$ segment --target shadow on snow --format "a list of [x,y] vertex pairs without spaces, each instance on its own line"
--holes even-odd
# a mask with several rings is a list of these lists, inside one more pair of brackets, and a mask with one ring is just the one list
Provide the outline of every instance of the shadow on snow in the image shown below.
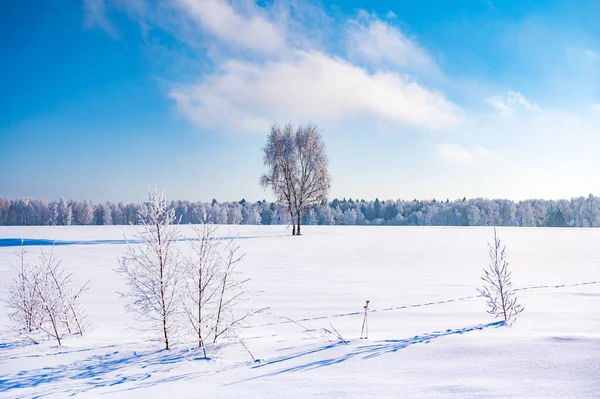
[[[165,382],[191,379],[210,372],[191,372],[166,376],[162,378],[153,378],[160,374],[169,373],[181,362],[203,360],[186,349],[169,351],[161,350],[138,353],[134,351],[113,351],[93,356],[67,364],[24,371],[8,375],[0,375],[0,394],[26,388],[41,388],[34,396],[39,397],[60,392],[74,394],[85,392],[97,388],[105,388],[118,387],[126,383],[120,390],[125,391],[152,386]],[[505,325],[503,320],[459,329],[449,329],[443,332],[434,332],[403,339],[376,341],[372,343],[365,341],[353,341],[348,344],[334,343],[273,358],[249,367],[258,370],[269,366],[280,365],[286,362],[300,360],[309,355],[326,353],[336,348],[347,348],[345,353],[291,366],[272,372],[229,384],[230,385],[242,382],[291,372],[314,369],[340,363],[352,358],[369,359],[386,354],[396,352],[413,344],[428,343],[432,340],[445,336],[462,334],[477,330]],[[31,397],[33,393],[29,393],[17,397]]]
[[230,385],[261,378],[278,375],[291,372],[309,370],[341,363],[352,358],[371,359],[386,354],[396,352],[409,346],[420,343],[426,344],[435,339],[451,335],[458,335],[477,330],[482,330],[488,328],[496,328],[505,325],[504,321],[497,321],[487,324],[482,324],[470,327],[459,329],[448,329],[443,332],[438,332],[428,333],[410,338],[402,339],[376,341],[370,344],[362,345],[352,345],[360,341],[352,341],[348,344],[340,343],[331,344],[274,358],[273,358],[251,368],[258,369],[272,365],[294,360],[299,359],[305,356],[321,352],[325,352],[338,347],[349,347],[350,350],[340,355],[284,368],[276,371],[229,384]]
[[[195,373],[180,374],[160,379],[147,380],[157,373],[166,373],[172,370],[176,364],[185,360],[205,360],[200,358],[190,357],[188,350],[159,350],[149,352],[139,353],[134,351],[125,353],[116,351],[94,356],[68,364],[23,371],[10,375],[0,375],[0,394],[18,389],[29,388],[45,388],[36,397],[62,392],[57,384],[65,384],[63,392],[78,393],[101,387],[114,387],[125,383],[138,382],[134,388],[147,387],[164,382],[187,379],[201,374]],[[131,365],[139,369],[135,372],[123,370]],[[32,397],[30,393],[21,397]]]

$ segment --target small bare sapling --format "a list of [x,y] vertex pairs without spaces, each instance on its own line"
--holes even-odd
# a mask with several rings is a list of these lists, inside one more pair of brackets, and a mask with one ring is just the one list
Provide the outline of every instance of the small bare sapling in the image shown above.
[[508,266],[505,247],[501,245],[501,241],[498,237],[494,228],[494,240],[493,244],[488,243],[489,249],[490,264],[487,269],[484,269],[484,275],[482,278],[484,285],[478,289],[480,295],[487,300],[487,312],[493,315],[497,318],[502,318],[508,326],[512,325],[515,321],[517,317],[524,309],[517,301],[514,288],[512,287],[511,276]]
[[25,260],[25,252],[23,248],[19,257],[20,265],[16,270],[16,275],[9,289],[8,307],[13,310],[9,315],[15,329],[36,343],[34,336],[36,332],[42,332],[56,340],[59,346],[64,335],[74,333],[83,335],[88,325],[80,300],[82,292],[86,290],[88,282],[77,290],[73,290],[72,275],[62,268],[60,260],[54,255],[54,246],[50,252],[42,250],[39,262],[31,264]]
[[248,280],[242,280],[236,268],[245,255],[239,253],[239,247],[233,238],[227,241],[215,237],[216,226],[206,223],[199,226],[193,226],[196,236],[192,244],[192,255],[186,259],[186,267],[183,282],[185,288],[182,292],[185,313],[194,336],[195,346],[203,351],[204,357],[208,357],[207,350],[207,344],[211,344],[212,348],[216,350],[220,341],[226,337],[240,343],[249,354],[254,358],[243,339],[238,335],[238,328],[245,325],[249,317],[257,313],[257,311],[243,311],[239,309],[239,304],[247,299],[247,292],[245,284]]
[[148,200],[144,205],[138,216],[140,226],[137,237],[142,244],[134,245],[128,243],[125,255],[119,260],[120,266],[117,271],[123,274],[129,288],[127,293],[121,295],[130,301],[126,306],[126,310],[138,313],[140,322],[139,329],[145,332],[159,334],[166,350],[170,349],[170,339],[177,332],[180,313],[180,303],[178,291],[182,264],[177,241],[181,238],[179,226],[176,222],[174,209],[170,208],[163,192],[155,185],[153,189],[149,189]]
[[26,254],[22,240],[21,252],[17,255],[19,260],[18,265],[13,268],[14,277],[7,290],[8,294],[7,305],[10,310],[9,314],[9,318],[12,323],[13,328],[20,334],[30,337],[33,332],[38,328],[39,320],[39,300],[36,295],[36,284],[39,277],[37,275],[38,270],[26,262],[25,255]]

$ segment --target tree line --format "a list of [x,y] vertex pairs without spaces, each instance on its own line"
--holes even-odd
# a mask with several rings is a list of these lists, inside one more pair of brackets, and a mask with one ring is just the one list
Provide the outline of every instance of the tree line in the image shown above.
[[[347,199],[335,199],[330,202],[310,205],[300,216],[304,225],[385,225],[408,226],[512,226],[535,227],[600,227],[600,197],[590,195],[566,200],[541,200],[537,199],[520,201],[489,199],[429,200],[378,200],[371,201]],[[121,225],[138,224],[138,214],[144,204],[80,201],[60,199],[59,201],[25,198],[14,199],[0,198],[0,225]],[[198,224],[207,221],[217,224],[282,225],[291,224],[291,216],[286,207],[265,201],[251,202],[243,200],[235,202],[207,202],[169,201],[169,208],[173,210],[178,221],[184,224]]]

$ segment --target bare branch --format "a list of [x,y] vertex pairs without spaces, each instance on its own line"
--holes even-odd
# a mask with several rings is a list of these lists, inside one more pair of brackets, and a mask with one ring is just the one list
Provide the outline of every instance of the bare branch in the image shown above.
[[484,275],[482,278],[484,285],[478,289],[480,295],[486,299],[487,312],[499,318],[504,319],[505,323],[510,326],[515,322],[516,318],[524,309],[521,305],[517,303],[517,298],[511,282],[511,274],[508,268],[508,263],[506,259],[506,248],[501,245],[501,241],[498,237],[494,227],[494,240],[493,244],[488,244],[489,248],[490,265],[484,271]]

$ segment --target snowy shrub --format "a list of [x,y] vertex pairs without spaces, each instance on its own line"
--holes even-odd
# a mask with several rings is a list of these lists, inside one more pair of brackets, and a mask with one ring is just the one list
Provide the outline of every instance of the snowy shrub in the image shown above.
[[484,269],[484,275],[482,278],[484,285],[477,290],[487,301],[488,312],[498,318],[503,318],[507,325],[511,325],[515,322],[516,318],[524,309],[521,305],[517,303],[517,298],[511,282],[511,274],[508,268],[508,263],[506,259],[506,248],[501,246],[501,242],[496,233],[496,229],[494,229],[494,241],[493,245],[488,243],[489,249],[490,264],[487,269]]
[[53,249],[49,252],[42,250],[40,258],[38,263],[30,264],[25,260],[25,252],[22,248],[20,256],[20,266],[14,270],[16,275],[9,289],[8,306],[12,311],[9,315],[15,329],[35,342],[35,333],[42,332],[54,339],[61,345],[61,339],[65,334],[76,333],[83,335],[87,327],[87,321],[80,300],[82,292],[86,289],[87,283],[77,290],[72,289],[72,274],[63,269]]
[[35,288],[38,278],[36,269],[26,262],[24,247],[23,245],[19,256],[19,266],[14,268],[14,276],[11,284],[8,288],[8,298],[7,303],[10,310],[9,317],[14,327],[19,333],[28,334],[32,333],[38,327],[39,309],[39,300],[35,294]]

